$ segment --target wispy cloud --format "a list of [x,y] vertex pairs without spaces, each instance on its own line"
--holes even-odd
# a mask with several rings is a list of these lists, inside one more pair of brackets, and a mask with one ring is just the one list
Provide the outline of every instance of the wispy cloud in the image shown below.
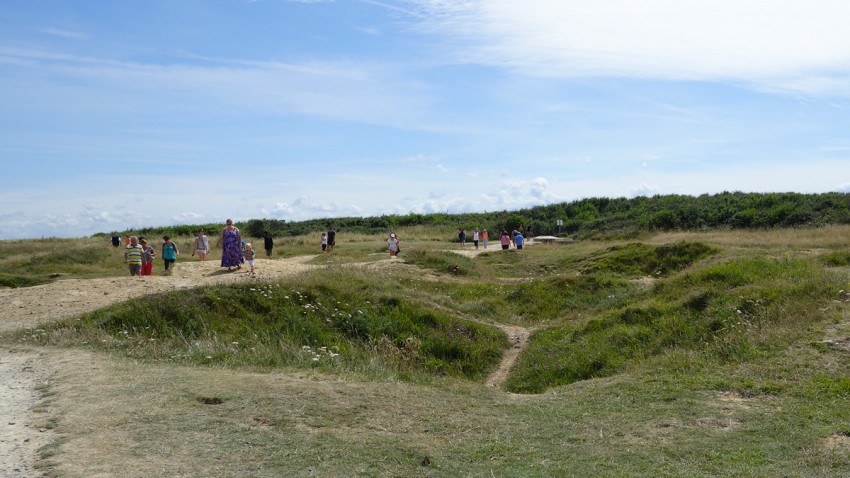
[[[93,98],[87,102],[87,111],[102,105],[110,110],[120,106],[109,99],[114,96],[123,98],[121,103],[137,114],[149,110],[159,111],[180,108],[182,113],[188,109],[203,114],[214,113],[279,115],[302,114],[325,118],[383,125],[416,127],[426,106],[416,89],[397,69],[379,63],[340,61],[289,63],[274,61],[249,61],[191,57],[192,63],[159,64],[124,61],[60,54],[42,50],[27,50],[0,47],[0,63],[5,70],[25,67],[31,83],[35,77],[42,82],[55,85],[46,94],[56,95],[62,105],[67,103],[67,98],[88,95]],[[11,88],[27,92],[27,85],[12,84],[14,76],[4,82]],[[69,84],[79,85],[69,92]]]
[[720,0],[708,2],[683,2],[679,0],[612,0],[593,2],[578,0],[540,0],[532,3],[514,0],[462,1],[421,0],[417,2],[430,19],[423,24],[429,31],[450,36],[464,45],[457,55],[463,61],[506,67],[529,74],[550,77],[616,76],[681,80],[712,80],[733,81],[768,90],[823,94],[850,95],[850,75],[845,67],[850,61],[850,33],[845,24],[850,15],[850,3],[840,0],[814,0],[803,2],[792,0]]
[[89,38],[88,34],[81,32],[62,29],[56,28],[46,27],[38,30],[42,33],[49,35],[56,36],[68,39],[83,40]]

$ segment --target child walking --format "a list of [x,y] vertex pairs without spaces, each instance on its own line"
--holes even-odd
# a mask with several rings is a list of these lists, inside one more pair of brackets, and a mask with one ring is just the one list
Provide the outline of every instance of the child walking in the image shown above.
[[389,238],[387,241],[389,252],[390,258],[396,258],[399,248],[399,240],[395,233],[391,233]]
[[255,271],[254,264],[255,253],[252,247],[252,243],[246,243],[243,252],[243,256],[246,261],[250,266],[250,274],[253,275]]
[[147,244],[146,238],[141,238],[139,241],[142,247],[143,251],[142,257],[141,276],[148,276],[152,275],[152,268],[155,256],[155,249]]

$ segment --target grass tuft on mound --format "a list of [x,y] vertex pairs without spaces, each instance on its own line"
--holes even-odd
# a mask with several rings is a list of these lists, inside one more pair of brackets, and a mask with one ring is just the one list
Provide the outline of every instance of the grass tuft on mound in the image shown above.
[[640,243],[633,243],[622,246],[612,246],[600,256],[585,266],[582,271],[586,273],[600,272],[613,273],[629,276],[667,276],[673,273],[680,271],[705,258],[720,253],[719,248],[698,242],[679,241],[671,244],[656,246]]
[[330,370],[412,374],[421,373],[480,379],[496,366],[507,343],[506,337],[498,329],[428,309],[349,276],[342,282],[334,272],[321,271],[294,283],[284,283],[218,286],[143,296],[52,326],[32,336],[38,343],[76,345],[84,344],[123,352],[134,357],[226,366],[271,366],[322,367]]

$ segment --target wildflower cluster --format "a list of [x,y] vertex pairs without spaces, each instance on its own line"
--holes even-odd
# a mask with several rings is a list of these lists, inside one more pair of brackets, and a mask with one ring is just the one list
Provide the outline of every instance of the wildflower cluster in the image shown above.
[[339,348],[335,346],[329,348],[327,347],[319,347],[315,349],[308,345],[304,345],[301,350],[304,357],[311,359],[312,362],[318,362],[324,358],[330,359],[334,359],[339,356]]
[[252,287],[248,289],[252,292],[254,292],[263,297],[267,299],[273,299],[275,290],[281,286],[279,285],[266,284],[268,285],[257,287]]

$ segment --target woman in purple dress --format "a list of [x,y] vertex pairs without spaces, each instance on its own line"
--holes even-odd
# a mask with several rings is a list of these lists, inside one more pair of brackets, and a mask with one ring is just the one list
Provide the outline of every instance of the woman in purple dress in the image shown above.
[[223,230],[221,236],[222,252],[221,267],[227,267],[228,271],[232,271],[234,266],[237,270],[241,268],[241,265],[244,261],[243,254],[241,249],[242,239],[241,232],[234,226],[232,219],[226,219],[226,226]]

